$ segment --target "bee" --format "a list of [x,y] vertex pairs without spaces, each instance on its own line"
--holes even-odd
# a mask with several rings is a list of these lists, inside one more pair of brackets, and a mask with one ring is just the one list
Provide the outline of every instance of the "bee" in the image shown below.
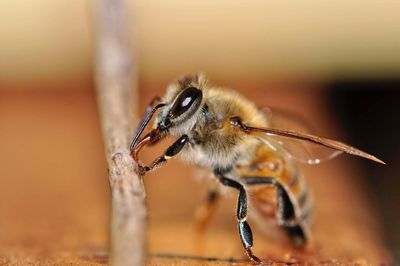
[[[310,224],[313,204],[304,178],[296,165],[299,160],[309,164],[315,164],[324,159],[330,159],[343,152],[368,159],[380,163],[384,163],[374,156],[341,142],[285,128],[279,128],[274,116],[269,115],[252,102],[235,92],[208,85],[205,76],[201,75],[186,76],[168,86],[164,98],[155,97],[149,105],[137,129],[130,148],[132,158],[139,164],[137,170],[140,177],[159,167],[175,156],[189,163],[212,171],[213,175],[220,185],[228,187],[238,192],[238,201],[236,215],[240,239],[247,255],[251,261],[258,264],[262,261],[252,252],[253,237],[251,228],[247,220],[249,201],[248,193],[252,193],[252,205],[261,221],[273,217],[295,246],[305,246],[311,239]],[[176,141],[148,166],[143,165],[138,157],[139,152],[144,146],[157,143],[168,136],[178,137]],[[324,156],[315,158],[307,153],[306,144],[312,144],[327,150]],[[211,210],[219,196],[218,190],[210,190],[205,210]],[[143,132],[156,112],[153,130],[140,139]],[[299,154],[301,148],[306,151]],[[203,220],[207,218],[205,213]]]

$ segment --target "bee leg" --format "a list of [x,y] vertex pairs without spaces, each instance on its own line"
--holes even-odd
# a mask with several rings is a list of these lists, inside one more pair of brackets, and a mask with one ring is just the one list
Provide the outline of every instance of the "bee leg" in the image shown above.
[[247,221],[247,194],[245,189],[243,185],[238,182],[228,178],[224,177],[220,171],[216,170],[215,173],[219,180],[223,185],[231,187],[239,190],[238,204],[237,211],[237,216],[239,231],[240,238],[248,256],[254,263],[259,264],[261,263],[261,260],[253,254],[252,248],[253,246],[253,236],[251,228]]
[[182,149],[187,142],[188,142],[189,138],[187,135],[182,135],[181,137],[170,146],[167,148],[163,155],[162,155],[157,158],[148,166],[139,166],[139,175],[142,176],[146,174],[147,172],[152,170],[160,166],[168,160],[178,154]]
[[296,213],[297,203],[290,194],[287,190],[279,181],[274,178],[270,177],[244,177],[243,180],[248,185],[273,185],[277,190],[277,196],[278,198],[277,203],[278,211],[277,216],[279,224],[281,225],[295,246],[304,246],[307,242],[310,237],[310,235],[308,227],[301,217]]
[[306,245],[308,240],[307,233],[308,229],[307,225],[303,225],[299,223],[295,225],[284,225],[283,227],[287,235],[295,246],[298,247],[302,247]]
[[210,218],[214,212],[219,198],[220,198],[220,194],[217,189],[212,189],[208,191],[207,197],[200,207],[196,210],[195,216],[196,222],[196,229],[199,231],[203,231],[208,224],[210,220]]

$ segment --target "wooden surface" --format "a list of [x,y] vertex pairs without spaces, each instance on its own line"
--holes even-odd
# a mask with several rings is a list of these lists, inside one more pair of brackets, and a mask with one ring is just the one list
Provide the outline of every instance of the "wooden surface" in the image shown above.
[[[0,265],[106,265],[108,257],[109,203],[110,194],[107,173],[93,93],[88,91],[44,91],[0,91],[0,164]],[[277,233],[276,239],[266,238],[254,224],[255,252],[260,258],[274,260],[276,266],[286,262],[301,264],[346,265],[368,265],[389,264],[390,256],[381,238],[381,232],[362,186],[357,168],[357,159],[347,156],[319,166],[304,168],[315,196],[316,204],[314,235],[314,243],[311,249],[305,252],[291,248],[284,237]],[[145,184],[148,197],[149,227],[148,241],[149,245],[148,265],[244,265],[248,263],[244,255],[237,232],[235,221],[236,193],[228,193],[221,203],[207,231],[199,236],[193,228],[193,213],[205,195],[205,182],[191,176],[200,174],[196,170],[173,160],[167,166],[146,177]],[[335,137],[336,124],[329,121],[316,92],[311,90],[271,90],[265,98],[265,91],[242,91],[252,98],[284,106],[313,118],[312,122],[321,127],[320,132],[329,137]],[[160,150],[156,148],[144,151],[145,160],[153,159]],[[155,92],[143,93],[144,104]]]

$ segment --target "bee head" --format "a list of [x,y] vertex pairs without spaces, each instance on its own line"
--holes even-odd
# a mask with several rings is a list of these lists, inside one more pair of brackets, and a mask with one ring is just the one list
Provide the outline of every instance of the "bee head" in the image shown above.
[[163,132],[167,132],[172,135],[178,135],[189,132],[196,122],[196,116],[201,108],[203,101],[203,97],[202,86],[204,85],[202,77],[198,76],[186,76],[174,84],[173,84],[167,89],[167,93],[164,98],[165,106],[160,109],[155,122],[158,129]]

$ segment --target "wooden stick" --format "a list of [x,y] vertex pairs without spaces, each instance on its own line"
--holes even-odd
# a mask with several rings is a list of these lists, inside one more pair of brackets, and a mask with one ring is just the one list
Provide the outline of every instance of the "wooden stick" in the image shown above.
[[132,84],[133,77],[132,68],[133,64],[129,45],[127,28],[129,24],[126,15],[127,5],[125,0],[98,0],[97,7],[96,72],[97,92],[99,109],[105,148],[109,171],[109,180],[112,194],[111,213],[111,231],[110,264],[119,266],[138,265],[143,265],[145,261],[146,219],[145,194],[143,183],[134,171],[135,165],[129,154],[129,146],[134,118],[132,102],[136,95],[136,84]]

